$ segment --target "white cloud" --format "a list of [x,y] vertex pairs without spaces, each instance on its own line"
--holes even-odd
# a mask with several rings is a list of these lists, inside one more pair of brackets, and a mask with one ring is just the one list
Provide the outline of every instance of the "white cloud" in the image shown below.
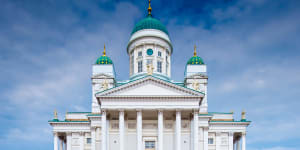
[[279,146],[278,147],[264,148],[261,150],[298,150],[298,148],[287,147],[283,147]]

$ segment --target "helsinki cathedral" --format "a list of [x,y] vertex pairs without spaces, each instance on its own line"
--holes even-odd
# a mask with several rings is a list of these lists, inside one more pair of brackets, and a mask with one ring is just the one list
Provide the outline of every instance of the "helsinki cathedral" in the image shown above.
[[64,119],[58,119],[56,111],[53,119],[47,122],[52,126],[54,139],[54,150],[241,150],[246,150],[246,130],[251,121],[246,120],[244,110],[241,114],[241,119],[235,121],[233,112],[212,112],[208,111],[208,94],[207,90],[208,80],[206,65],[201,57],[198,56],[195,47],[193,56],[187,61],[184,74],[184,79],[181,81],[175,81],[171,79],[171,63],[173,48],[168,32],[165,26],[151,14],[151,6],[149,1],[148,15],[137,23],[132,30],[126,51],[129,57],[130,76],[128,80],[121,81],[117,79],[113,61],[106,54],[105,46],[104,48],[103,55],[98,58],[92,66],[92,76],[91,74],[92,85],[91,112],[67,112]]

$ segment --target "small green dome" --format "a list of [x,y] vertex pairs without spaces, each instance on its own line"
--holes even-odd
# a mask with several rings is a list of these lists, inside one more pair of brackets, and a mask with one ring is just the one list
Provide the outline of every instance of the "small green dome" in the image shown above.
[[187,64],[192,65],[200,65],[204,64],[203,60],[201,60],[203,59],[198,56],[194,56],[192,57],[188,60]]
[[168,36],[168,32],[165,26],[158,20],[154,18],[153,18],[151,14],[148,15],[148,16],[137,23],[134,28],[131,34],[131,35],[140,30],[147,29],[156,29],[161,31],[167,34]]
[[112,60],[108,57],[104,55],[101,56],[97,59],[96,64],[113,64]]

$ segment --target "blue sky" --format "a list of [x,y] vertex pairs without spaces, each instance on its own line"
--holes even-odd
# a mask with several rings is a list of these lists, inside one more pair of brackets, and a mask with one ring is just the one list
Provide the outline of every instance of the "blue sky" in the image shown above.
[[[172,76],[174,80],[182,81],[186,62],[193,54],[193,47],[195,43],[198,48],[198,53],[204,60],[208,67],[209,74],[208,95],[209,111],[223,111],[228,112],[234,109],[236,119],[240,119],[240,113],[244,108],[247,112],[247,119],[253,121],[248,131],[247,138],[247,146],[249,150],[293,150],[300,149],[300,118],[299,111],[300,101],[299,97],[300,89],[300,0],[243,0],[237,1],[223,0],[173,1],[161,0],[152,0],[153,15],[164,23],[169,31],[174,49],[172,57]],[[51,129],[47,121],[53,117],[53,110],[58,109],[59,117],[63,119],[65,111],[90,111],[91,97],[91,66],[101,53],[105,42],[108,54],[114,62],[118,79],[123,80],[128,78],[129,63],[126,48],[129,37],[135,23],[146,16],[147,0],[125,1],[117,0],[113,1],[105,0],[100,1],[90,0],[54,0],[44,1],[2,0],[0,7],[0,90],[0,144],[2,149],[18,150],[23,149],[36,149],[51,150],[53,146],[53,139]]]

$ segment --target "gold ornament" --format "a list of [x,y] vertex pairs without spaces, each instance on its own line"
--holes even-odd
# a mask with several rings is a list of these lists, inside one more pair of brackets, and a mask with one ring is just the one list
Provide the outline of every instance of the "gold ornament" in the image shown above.
[[102,88],[103,90],[107,90],[108,88],[108,83],[106,79],[102,82]]
[[150,65],[147,65],[147,71],[148,75],[152,75],[153,73],[154,66],[153,68],[152,64],[148,64]]
[[54,112],[54,119],[58,119],[57,111],[55,109]]
[[106,56],[106,52],[105,43],[104,46],[103,55],[101,56]]
[[194,45],[194,56],[197,56],[196,47],[196,45]]
[[149,1],[148,14],[151,15],[152,8],[151,7],[151,0],[149,0]]
[[246,119],[246,115],[245,117],[246,113],[244,109],[242,112],[242,116],[241,119],[244,120]]
[[200,85],[198,81],[194,81],[192,84],[192,85],[195,91],[196,89],[198,91],[200,87]]

